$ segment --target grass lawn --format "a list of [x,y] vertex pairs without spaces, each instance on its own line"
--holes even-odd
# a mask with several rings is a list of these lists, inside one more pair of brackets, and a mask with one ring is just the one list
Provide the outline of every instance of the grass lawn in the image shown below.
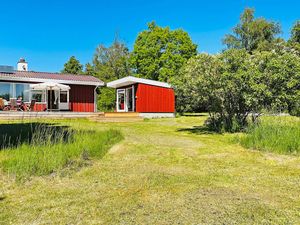
[[[78,170],[60,175],[34,176],[29,180],[24,182],[17,182],[4,172],[0,172],[0,224],[300,224],[300,157],[293,155],[285,155],[249,150],[242,147],[233,141],[235,134],[212,134],[205,131],[201,126],[207,116],[188,116],[171,119],[156,119],[131,123],[97,123],[84,120],[60,121],[61,125],[70,126],[76,129],[93,129],[97,131],[103,131],[111,128],[120,130],[124,136],[124,140],[112,147],[102,159],[93,159],[89,165]],[[4,154],[0,152],[0,161],[4,159]]]

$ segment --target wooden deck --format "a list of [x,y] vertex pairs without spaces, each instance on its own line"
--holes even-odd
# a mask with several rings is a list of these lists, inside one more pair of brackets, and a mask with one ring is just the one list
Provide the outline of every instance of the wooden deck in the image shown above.
[[139,113],[135,112],[105,112],[104,115],[105,117],[109,118],[113,117],[114,118],[126,118],[139,117]]
[[104,116],[104,113],[102,112],[93,113],[75,112],[30,112],[10,111],[0,111],[0,120],[17,120],[28,119],[47,118],[61,119],[70,118],[87,118],[95,116]]
[[102,114],[91,116],[89,119],[93,121],[100,122],[133,122],[142,121],[143,119],[140,115],[139,113],[131,112],[107,112]]
[[87,118],[91,120],[91,121],[100,122],[132,122],[141,121],[144,119],[143,118],[139,116],[139,113],[129,112],[131,113],[123,112],[110,112],[106,113],[102,112],[93,113],[75,112],[58,112],[60,111],[54,112],[30,112],[10,111],[0,111],[0,120],[21,120],[49,118],[57,119],[76,118]]

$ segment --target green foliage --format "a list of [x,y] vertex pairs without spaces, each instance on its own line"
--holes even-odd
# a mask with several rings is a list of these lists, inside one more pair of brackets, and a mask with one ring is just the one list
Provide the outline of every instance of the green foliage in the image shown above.
[[300,20],[298,20],[293,27],[291,33],[291,39],[289,39],[293,42],[297,42],[296,43],[300,44]]
[[[295,108],[300,95],[300,62],[299,57],[295,54],[287,52],[282,54],[278,54],[271,52],[265,52],[261,53],[257,53],[255,56],[254,61],[257,69],[260,82],[257,86],[256,90],[259,95],[263,95],[265,100],[259,104],[277,111],[289,111],[289,112]],[[263,89],[258,87],[264,85]]]
[[[25,178],[34,175],[45,175],[62,170],[66,167],[83,166],[90,157],[102,158],[110,147],[121,140],[122,136],[119,131],[114,130],[102,131],[80,131],[66,130],[68,136],[72,136],[74,138],[65,139],[65,133],[61,132],[57,132],[53,133],[51,128],[50,130],[48,126],[41,124],[34,132],[27,141],[15,147],[4,150],[5,160],[0,164],[7,173],[16,175],[17,178]],[[11,139],[8,135],[7,140]]]
[[248,52],[252,52],[257,49],[262,50],[268,49],[270,44],[275,40],[275,36],[280,33],[280,27],[278,23],[270,22],[263,18],[259,18],[255,19],[254,16],[254,9],[246,8],[242,14],[240,18],[240,22],[237,26],[233,28],[233,34],[229,34],[224,37],[223,43],[227,45],[228,48],[235,48],[239,49],[243,48],[247,50]]
[[89,63],[88,62],[85,66],[85,73],[84,71],[85,74],[95,76],[95,71],[93,66]]
[[131,75],[131,71],[129,63],[129,50],[123,42],[116,38],[111,46],[107,47],[103,45],[98,46],[94,55],[93,64],[94,70],[97,77],[105,82],[107,82],[127,76]]
[[100,92],[98,96],[98,109],[101,111],[114,111],[114,110],[116,107],[116,96],[115,89],[106,87],[102,87],[101,89],[100,87]]
[[[100,79],[105,82],[107,82],[131,75],[131,69],[129,63],[129,51],[125,44],[121,41],[116,38],[112,45],[109,48],[103,45],[99,45],[96,50],[93,61],[93,66],[89,65],[85,66],[88,73],[92,74]],[[98,96],[98,109],[102,111],[112,111],[115,107],[115,101],[116,99],[115,94],[115,90],[110,88],[104,87],[100,89],[100,93]]]
[[205,54],[200,54],[190,59],[180,72],[180,77],[174,77],[171,81],[176,90],[176,110],[179,112],[200,112],[204,109],[208,109],[207,107],[211,97],[213,97],[210,93],[210,87],[215,84],[214,82],[217,78],[219,76],[220,62],[216,56]]
[[244,49],[230,49],[217,56],[213,56],[205,54],[201,54],[189,60],[186,66],[182,69],[180,78],[176,79],[173,83],[176,89],[177,97],[177,110],[182,112],[191,111],[196,111],[204,107],[210,112],[210,119],[206,124],[211,128],[218,131],[227,131],[234,132],[244,128],[247,124],[247,119],[248,115],[252,116],[254,122],[264,109],[271,109],[277,111],[287,111],[296,110],[299,99],[300,81],[300,62],[298,56],[288,52],[280,54],[273,52],[256,52],[251,55]]
[[[207,125],[217,131],[237,131],[247,124],[247,115],[253,106],[251,101],[247,101],[246,97],[248,96],[255,97],[251,95],[253,92],[249,83],[249,77],[251,73],[249,69],[250,65],[250,55],[244,50],[237,50],[233,49],[224,52],[224,53],[218,56],[212,56],[205,54],[201,54],[189,61],[182,71],[182,75],[175,86],[179,91],[184,90],[182,96],[177,96],[180,106],[176,108],[183,109],[181,108],[190,107],[183,110],[187,111],[191,108],[195,108],[200,105],[205,106],[211,115]],[[188,104],[185,104],[186,99],[188,99]]]
[[250,126],[247,132],[247,135],[240,137],[240,143],[245,147],[265,151],[269,151],[284,154],[300,154],[300,120],[295,118],[275,117],[270,117],[268,118],[263,118],[258,124]]
[[145,78],[167,82],[169,79],[178,75],[180,69],[190,57],[195,56],[197,52],[197,46],[192,41],[187,32],[181,29],[172,30],[168,27],[163,28],[156,25],[154,21],[148,24],[148,30],[142,31],[138,36],[135,42],[133,51],[131,55],[131,60],[132,66],[137,76]]
[[80,64],[79,60],[76,59],[75,56],[73,56],[68,60],[69,61],[65,63],[64,66],[63,70],[61,71],[62,73],[77,74],[83,74],[83,66],[84,65]]

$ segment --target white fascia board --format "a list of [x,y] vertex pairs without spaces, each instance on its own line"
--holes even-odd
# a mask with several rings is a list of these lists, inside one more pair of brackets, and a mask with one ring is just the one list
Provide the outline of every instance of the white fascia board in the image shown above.
[[80,81],[73,81],[67,80],[49,79],[45,79],[39,78],[41,79],[35,78],[29,78],[11,77],[2,77],[4,76],[0,77],[0,80],[10,81],[33,82],[38,82],[36,83],[42,82],[40,83],[48,82],[52,82],[57,81],[58,83],[67,84],[81,85],[94,86],[104,86],[104,82],[98,82]]
[[162,82],[146,79],[140,78],[129,76],[107,83],[107,87],[118,88],[124,86],[131,85],[137,83],[141,83],[156,86],[168,88],[169,88],[173,87],[169,84],[164,82]]

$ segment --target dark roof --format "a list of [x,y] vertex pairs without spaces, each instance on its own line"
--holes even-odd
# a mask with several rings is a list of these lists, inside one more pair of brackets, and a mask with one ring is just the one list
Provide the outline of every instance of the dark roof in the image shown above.
[[95,85],[98,86],[104,85],[104,82],[97,78],[89,75],[82,75],[68,74],[54,73],[44,72],[24,71],[15,71],[12,73],[6,73],[0,72],[0,80],[10,80],[28,82],[38,82],[55,81],[55,80],[60,83],[69,84]]

